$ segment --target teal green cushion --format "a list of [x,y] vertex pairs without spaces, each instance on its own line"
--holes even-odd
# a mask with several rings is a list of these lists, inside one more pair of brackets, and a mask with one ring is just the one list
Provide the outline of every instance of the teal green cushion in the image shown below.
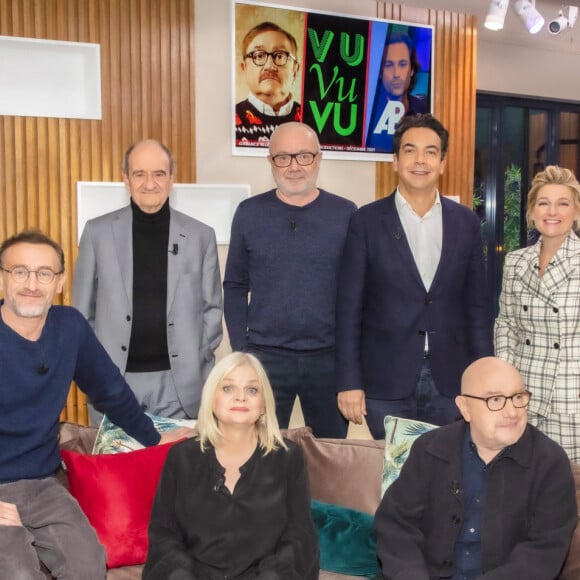
[[317,530],[320,546],[320,568],[330,572],[354,576],[373,577],[379,572],[379,565],[376,553],[376,539],[373,527],[373,517],[366,513],[340,506],[312,500],[311,507],[314,523]]

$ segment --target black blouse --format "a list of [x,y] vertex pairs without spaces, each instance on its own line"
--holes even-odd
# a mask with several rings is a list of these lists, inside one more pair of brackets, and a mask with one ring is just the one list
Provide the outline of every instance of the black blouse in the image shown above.
[[307,475],[301,451],[293,442],[287,441],[288,450],[278,449],[265,456],[259,447],[240,469],[241,474],[232,495],[224,484],[224,470],[217,460],[214,449],[210,445],[203,454],[198,441],[192,439],[174,446],[169,452],[154,502],[149,529],[149,550],[142,580],[246,580],[317,580],[319,575],[318,541],[311,517]]

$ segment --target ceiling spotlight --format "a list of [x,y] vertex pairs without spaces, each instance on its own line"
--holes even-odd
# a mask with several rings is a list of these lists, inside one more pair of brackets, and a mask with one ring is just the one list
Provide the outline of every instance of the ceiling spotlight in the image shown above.
[[484,26],[489,30],[496,31],[503,29],[506,14],[509,4],[509,0],[491,0]]
[[555,35],[560,34],[561,31],[567,28],[572,28],[576,21],[578,14],[578,7],[574,6],[570,6],[568,15],[567,19],[564,15],[563,10],[559,10],[557,18],[549,22],[548,27],[548,32]]
[[535,7],[535,0],[515,0],[512,6],[515,11],[522,20],[526,28],[530,34],[535,34],[541,30],[545,22],[542,16]]

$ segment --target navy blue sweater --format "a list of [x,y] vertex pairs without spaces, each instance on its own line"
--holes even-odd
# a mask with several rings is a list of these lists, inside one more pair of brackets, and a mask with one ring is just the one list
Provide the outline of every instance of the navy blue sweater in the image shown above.
[[160,438],[149,418],[143,414],[132,392],[98,340],[88,323],[76,309],[64,306],[53,306],[49,311],[41,336],[37,341],[29,341],[4,324],[0,316],[0,483],[25,479],[41,478],[54,474],[60,463],[58,444],[59,416],[66,402],[71,380],[75,380],[97,407],[108,415],[111,420],[145,445],[157,444]]
[[[293,206],[283,202],[276,196],[275,189],[243,201],[237,209],[232,225],[232,232],[224,280],[224,314],[233,350],[243,350],[250,344],[260,347],[304,351],[309,351],[334,347],[335,339],[335,305],[337,272],[350,217],[356,209],[355,203],[322,190],[314,201],[303,207]],[[252,297],[248,306],[248,293]]]

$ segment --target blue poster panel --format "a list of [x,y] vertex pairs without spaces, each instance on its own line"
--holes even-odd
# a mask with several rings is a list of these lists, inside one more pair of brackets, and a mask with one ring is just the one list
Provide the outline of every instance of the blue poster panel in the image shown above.
[[255,2],[233,0],[233,153],[239,155],[266,155],[270,135],[277,126],[288,121],[302,121],[316,130],[326,158],[333,158],[388,161],[392,159],[394,130],[404,115],[432,112],[434,27],[404,22],[362,18],[322,12],[276,6]]

